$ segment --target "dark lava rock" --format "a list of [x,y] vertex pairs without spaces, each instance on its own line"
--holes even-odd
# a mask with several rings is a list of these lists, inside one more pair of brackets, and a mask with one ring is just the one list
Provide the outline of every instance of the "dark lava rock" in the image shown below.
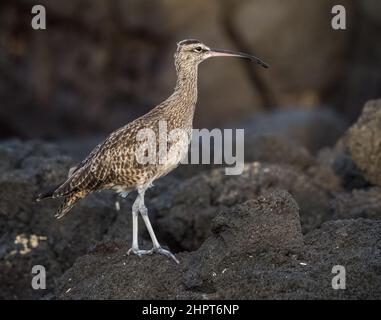
[[350,155],[354,162],[363,174],[366,180],[375,185],[381,186],[381,117],[381,100],[373,100],[375,101],[370,101],[366,104],[360,117],[356,123],[347,131],[344,141]]
[[[381,239],[381,222],[361,219],[330,222],[323,224],[321,228],[310,233],[303,238],[298,217],[298,207],[294,199],[286,191],[275,191],[238,205],[217,215],[212,224],[212,233],[197,251],[178,254],[180,266],[160,255],[140,257],[126,255],[127,246],[108,253],[92,253],[82,257],[63,275],[57,288],[57,298],[64,299],[252,299],[352,299],[358,298],[371,299],[381,298],[381,271],[380,267]],[[345,266],[346,272],[346,290],[334,290],[330,284],[334,275],[331,269],[337,265]]]
[[[229,299],[376,299],[381,297],[380,240],[381,221],[376,222],[361,219],[357,220],[345,220],[325,223],[321,228],[304,237],[304,247],[299,249],[279,250],[270,249],[251,254],[244,251],[235,256],[226,256],[215,264],[212,269],[215,273],[210,275],[209,279],[213,284],[214,291],[209,294],[209,298]],[[332,268],[337,265],[343,265],[346,270],[346,290],[334,290],[331,285],[332,279],[336,274],[332,274]],[[200,259],[201,271],[207,269]],[[282,242],[283,238],[279,237],[278,242]],[[194,268],[193,264],[188,268]]]
[[[210,234],[210,224],[213,218],[220,212],[235,205],[257,197],[265,192],[277,189],[284,189],[291,193],[298,203],[300,210],[301,221],[304,232],[311,230],[329,218],[329,202],[332,197],[331,193],[321,185],[319,180],[295,167],[288,165],[270,164],[255,162],[246,165],[242,174],[235,176],[226,176],[224,169],[216,169],[196,176],[174,186],[151,200],[152,206],[155,212],[155,220],[160,238],[171,244],[171,248],[175,248],[177,251],[197,249],[200,245]],[[327,176],[323,177],[327,180]]]
[[348,190],[366,188],[371,185],[365,180],[361,171],[354,162],[345,145],[343,139],[340,139],[333,148],[324,148],[319,151],[316,158],[317,165],[309,169],[309,173],[313,174],[325,187],[335,192],[339,192],[343,190]]
[[381,219],[381,189],[379,187],[375,187],[371,188],[362,190],[356,189],[350,192],[342,193],[337,194],[333,201],[331,203],[334,219],[364,218],[371,219]]
[[[350,127],[341,139],[340,139],[332,149],[326,148],[319,151],[316,161],[320,164],[317,167],[321,168],[320,173],[325,170],[329,172],[337,177],[336,186],[340,186],[344,189],[348,191],[355,189],[362,189],[371,187],[373,185],[380,185],[381,179],[380,168],[381,158],[381,100],[370,101],[366,104],[358,121]],[[341,191],[333,186],[332,186],[334,191]]]
[[218,215],[212,222],[212,234],[196,252],[191,253],[184,279],[185,289],[190,290],[221,294],[216,288],[216,283],[221,279],[220,275],[225,273],[226,265],[233,265],[241,259],[237,257],[253,258],[267,252],[296,252],[304,246],[299,217],[299,209],[294,199],[286,191],[277,191],[246,202]]
[[[62,155],[62,151],[54,145],[33,141],[23,143],[17,140],[0,143],[0,233],[0,279],[1,287],[0,298],[38,298],[47,293],[54,287],[55,279],[92,245],[101,240],[116,216],[114,201],[112,195],[94,195],[90,198],[78,204],[66,218],[58,221],[53,217],[59,202],[52,200],[48,200],[36,203],[35,198],[37,194],[48,188],[56,185],[64,180],[69,169],[73,164],[70,158]],[[45,266],[48,272],[47,291],[42,293],[31,289],[31,271],[33,266],[38,264]]]
[[[174,251],[181,262],[179,266],[162,256],[156,255],[140,258],[127,255],[131,237],[131,204],[134,199],[134,193],[124,201],[111,192],[96,193],[83,200],[60,222],[53,218],[59,201],[49,200],[37,203],[33,200],[38,193],[63,181],[74,162],[57,146],[35,141],[8,141],[0,143],[0,298],[62,298],[66,299],[125,298],[131,299],[146,298],[176,299],[271,298],[301,299],[330,298],[381,298],[380,286],[380,188],[370,186],[366,175],[376,171],[373,162],[352,153],[370,152],[369,159],[376,157],[377,145],[373,149],[364,142],[365,150],[353,132],[358,131],[358,136],[367,137],[366,132],[378,133],[377,123],[370,119],[360,126],[356,124],[334,148],[321,150],[315,158],[306,149],[313,150],[309,141],[306,148],[299,145],[298,138],[311,133],[297,129],[293,140],[279,125],[278,134],[258,132],[246,138],[247,161],[241,175],[226,176],[224,168],[204,169],[182,166],[175,172],[155,182],[156,187],[148,191],[146,201],[154,228],[162,245]],[[47,290],[42,293],[31,290],[31,269],[38,263],[47,268]],[[332,268],[336,265],[344,265],[347,271],[347,290],[332,290]],[[143,223],[139,223],[141,248],[149,248],[151,244]],[[378,115],[375,107],[366,107]]]
[[[381,299],[381,270],[380,266],[381,248],[380,234],[381,228],[381,221],[366,220],[361,218],[353,220],[340,220],[327,222],[319,229],[312,232],[305,237],[306,250],[305,257],[309,266],[306,271],[314,282],[314,286],[309,288],[309,293],[301,294],[301,298],[345,299]],[[345,267],[346,271],[346,290],[332,290],[331,282],[332,276],[332,267],[336,265],[340,265]]]
[[[246,255],[269,250],[298,250],[303,244],[297,205],[288,193],[281,191],[245,203],[218,215],[213,221],[211,237],[207,239],[200,249],[195,252],[177,254],[181,262],[178,266],[172,261],[163,256],[154,255],[141,258],[134,256],[126,256],[127,248],[123,248],[116,253],[100,254],[91,254],[80,258],[64,275],[58,290],[59,298],[102,299],[114,298],[135,299],[159,299],[197,297],[201,297],[203,291],[197,285],[215,277],[213,266],[220,261],[227,257],[233,257],[242,253]],[[196,268],[201,263],[203,267],[212,269],[207,271]]]
[[333,166],[333,170],[338,177],[340,177],[342,187],[347,190],[350,190],[358,188],[365,188],[369,186],[369,182],[365,180],[363,174],[354,161],[347,149],[344,145],[341,139],[338,144],[331,151],[334,158]]

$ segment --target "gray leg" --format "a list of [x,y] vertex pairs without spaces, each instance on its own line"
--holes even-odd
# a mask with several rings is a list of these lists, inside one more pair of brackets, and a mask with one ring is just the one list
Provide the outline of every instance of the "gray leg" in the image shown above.
[[152,251],[166,256],[173,259],[176,263],[180,263],[179,262],[173,254],[169,251],[162,248],[159,243],[157,239],[149,219],[148,215],[148,211],[145,205],[144,201],[144,197],[146,189],[138,189],[138,193],[140,197],[139,208],[139,213],[140,211],[142,217],[150,236],[153,243],[153,247]]
[[141,197],[138,195],[132,207],[132,222],[133,224],[132,229],[133,233],[132,248],[129,249],[127,253],[128,255],[132,252],[140,257],[140,256],[144,254],[148,254],[152,253],[152,250],[140,250],[138,244],[138,220],[139,208],[141,200]]

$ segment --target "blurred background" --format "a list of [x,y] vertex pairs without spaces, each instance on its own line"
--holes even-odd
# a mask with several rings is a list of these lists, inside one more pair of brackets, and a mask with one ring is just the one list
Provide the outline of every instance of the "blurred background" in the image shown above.
[[[331,108],[348,124],[356,119],[365,101],[381,96],[381,2],[377,0],[322,0],[316,1],[294,0],[248,0],[244,1],[190,0],[82,0],[56,1],[2,0],[0,6],[0,139],[15,137],[23,139],[38,138],[49,140],[80,139],[103,136],[146,112],[169,95],[175,84],[173,56],[177,41],[187,38],[196,38],[213,47],[238,50],[256,54],[271,65],[271,69],[263,70],[246,62],[233,59],[216,59],[200,65],[199,100],[194,126],[210,128],[235,124],[262,113],[281,109],[316,110]],[[331,26],[331,8],[337,4],[343,4],[347,10],[347,31],[334,31]],[[47,14],[47,29],[36,31],[31,28],[31,7],[36,4],[44,4]]]

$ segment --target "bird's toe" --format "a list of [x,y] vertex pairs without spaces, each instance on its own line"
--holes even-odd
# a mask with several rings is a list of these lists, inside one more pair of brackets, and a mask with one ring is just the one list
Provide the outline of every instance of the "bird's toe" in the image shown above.
[[140,257],[142,257],[142,255],[152,254],[153,253],[153,249],[149,250],[143,250],[136,248],[130,248],[127,253],[129,256],[132,253]]
[[156,253],[164,255],[169,258],[173,259],[177,264],[179,264],[179,260],[176,258],[174,254],[173,254],[169,251],[160,247],[159,248],[155,248],[152,250]]

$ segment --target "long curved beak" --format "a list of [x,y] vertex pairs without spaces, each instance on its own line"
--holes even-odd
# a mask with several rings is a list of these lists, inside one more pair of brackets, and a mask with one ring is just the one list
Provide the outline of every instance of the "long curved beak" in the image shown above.
[[255,56],[239,52],[230,51],[230,50],[215,49],[211,49],[209,57],[237,57],[247,59],[256,63],[260,65],[265,68],[269,68],[269,65],[257,57]]

